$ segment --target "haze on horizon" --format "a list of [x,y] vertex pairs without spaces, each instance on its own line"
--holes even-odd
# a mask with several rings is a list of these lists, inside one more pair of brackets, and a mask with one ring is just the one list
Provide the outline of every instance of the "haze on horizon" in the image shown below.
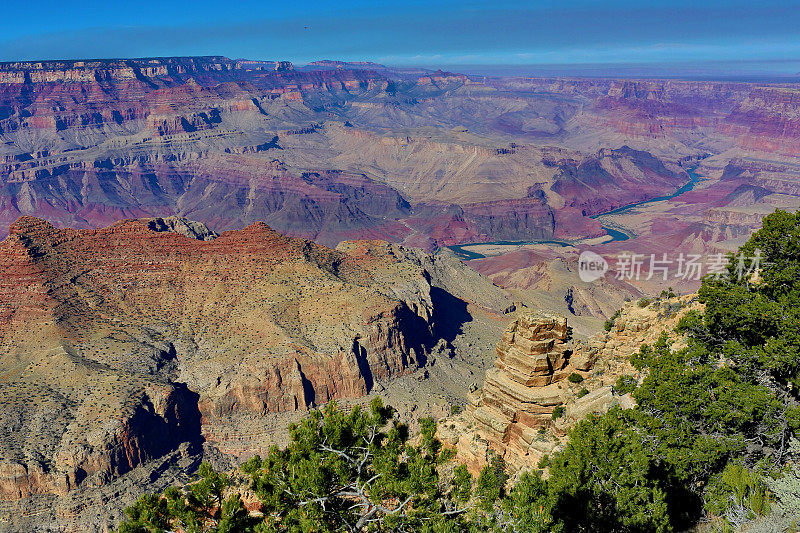
[[515,2],[500,0],[490,3],[467,0],[406,1],[390,0],[377,4],[363,0],[347,0],[336,4],[315,0],[298,3],[244,1],[224,4],[207,0],[191,2],[160,2],[144,0],[134,3],[89,1],[78,4],[43,0],[32,11],[30,2],[7,1],[0,33],[0,61],[51,59],[196,55],[224,55],[231,58],[282,59],[301,64],[320,59],[368,61],[400,66],[446,67],[473,72],[518,73],[533,65],[545,73],[595,72],[681,72],[685,73],[734,72],[794,75],[800,72],[800,10],[795,2],[780,0],[649,1],[615,0],[590,0]]

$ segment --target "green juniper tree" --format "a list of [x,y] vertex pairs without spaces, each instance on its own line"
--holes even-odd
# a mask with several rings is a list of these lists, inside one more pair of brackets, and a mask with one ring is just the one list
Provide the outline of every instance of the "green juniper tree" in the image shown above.
[[[431,419],[423,419],[417,446],[410,443],[408,428],[393,417],[394,412],[376,399],[367,411],[356,407],[348,413],[339,410],[333,402],[290,428],[291,444],[285,449],[272,448],[266,458],[254,458],[243,467],[252,477],[254,490],[262,501],[267,523],[286,531],[361,531],[365,529],[413,530],[434,529],[444,524],[445,516],[456,522],[461,511],[446,498],[440,482],[438,467],[451,456],[434,437],[435,425]],[[456,493],[464,500],[463,485]]]
[[211,531],[219,533],[249,532],[258,522],[249,516],[239,495],[234,493],[226,498],[225,493],[229,485],[228,477],[213,470],[210,464],[204,462],[200,467],[195,480],[184,488],[170,487],[161,495],[144,495],[132,506],[125,510],[128,520],[120,524],[119,533],[158,533],[164,531],[181,531],[192,533]]
[[396,418],[394,410],[375,398],[367,410],[358,407],[342,412],[333,401],[320,410],[312,411],[304,420],[290,426],[290,444],[285,448],[272,447],[265,458],[255,457],[242,466],[242,471],[251,481],[251,488],[260,501],[261,514],[251,517],[245,510],[240,495],[229,487],[229,479],[203,464],[196,480],[183,488],[171,487],[160,496],[146,495],[127,511],[128,520],[119,527],[121,532],[156,532],[168,530],[192,532],[303,532],[418,531],[444,533],[477,530],[475,510],[478,504],[493,511],[497,506],[507,479],[501,462],[495,461],[484,469],[476,484],[465,467],[444,468],[454,455],[435,438],[436,424],[430,419],[420,419],[420,433],[412,437],[408,428]]
[[[666,531],[691,526],[704,512],[733,517],[731,510],[747,507],[736,515],[751,519],[769,510],[762,477],[769,469],[776,470],[792,457],[787,443],[800,426],[797,390],[800,376],[800,216],[778,211],[765,218],[763,226],[729,261],[726,275],[705,277],[698,295],[706,309],[685,315],[677,329],[688,336],[688,347],[674,351],[664,335],[652,346],[644,346],[631,362],[646,376],[640,386],[628,378],[617,383],[618,392],[631,392],[637,404],[633,410],[612,409],[607,414],[579,424],[572,430],[567,448],[551,460],[549,489],[552,516],[573,531]],[[579,506],[583,512],[569,514],[569,507]],[[742,496],[742,483],[749,487]]]

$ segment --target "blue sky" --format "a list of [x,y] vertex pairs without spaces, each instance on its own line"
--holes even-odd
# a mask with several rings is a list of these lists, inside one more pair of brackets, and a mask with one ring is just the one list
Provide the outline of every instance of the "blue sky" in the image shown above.
[[800,2],[772,0],[651,1],[607,0],[516,1],[496,0],[485,2],[443,0],[424,2],[416,0],[373,2],[358,0],[327,2],[309,0],[287,1],[172,2],[151,0],[86,2],[6,0],[0,25],[0,61],[39,59],[219,54],[233,58],[288,59],[300,64],[317,59],[367,60],[396,65],[447,66],[469,65],[584,64],[733,62],[775,69],[793,69],[800,58]]

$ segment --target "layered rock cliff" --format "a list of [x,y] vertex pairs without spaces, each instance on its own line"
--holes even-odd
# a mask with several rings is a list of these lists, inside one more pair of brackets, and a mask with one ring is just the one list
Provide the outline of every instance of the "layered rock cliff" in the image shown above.
[[497,347],[496,368],[487,371],[485,382],[480,392],[471,398],[474,418],[478,431],[486,435],[491,445],[495,447],[505,446],[507,456],[525,455],[538,429],[549,425],[555,408],[563,404],[561,389],[558,384],[573,370],[568,364],[572,352],[567,345],[567,327],[565,318],[539,315],[522,315],[507,329]]
[[0,398],[5,409],[0,414],[0,500],[20,502],[17,511],[52,497],[104,485],[189,443],[196,451],[201,443],[232,454],[244,451],[227,445],[226,436],[240,431],[239,421],[308,408],[333,399],[358,398],[382,381],[403,374],[425,363],[439,336],[437,323],[442,290],[431,285],[462,267],[454,257],[452,268],[423,253],[376,241],[346,242],[336,250],[279,234],[262,223],[217,236],[201,225],[182,219],[126,220],[99,230],[59,230],[43,220],[26,217],[15,222],[0,247]]
[[[566,130],[565,125],[592,110],[552,89],[547,96],[516,91],[513,83],[496,87],[459,74],[392,69],[375,64],[323,63],[296,69],[284,62],[234,60],[214,56],[109,60],[0,63],[0,237],[19,215],[41,216],[59,227],[94,228],[123,218],[182,216],[203,222],[216,231],[241,228],[261,220],[283,232],[332,245],[349,238],[376,238],[430,248],[473,241],[573,238],[600,235],[603,229],[582,215],[674,191],[687,180],[680,169],[651,156],[647,146],[625,151],[617,140],[599,147],[570,140],[584,138],[581,131]],[[697,154],[694,148],[680,148],[681,156]],[[593,91],[579,84],[574,89]]]
[[563,408],[568,388],[560,382],[577,370],[586,371],[591,369],[595,361],[581,354],[574,355],[566,318],[541,313],[521,315],[508,326],[497,346],[497,357],[494,368],[488,370],[482,388],[471,394],[467,413],[453,423],[443,421],[441,433],[446,443],[455,446],[460,457],[476,471],[485,463],[488,450],[494,450],[516,469],[522,468],[529,461],[530,449],[535,447],[540,430],[544,432],[553,422],[553,413]]
[[573,341],[565,318],[543,313],[522,313],[507,328],[498,344],[495,367],[487,371],[483,386],[470,394],[468,407],[465,413],[442,420],[439,425],[439,435],[446,444],[454,448],[458,459],[476,473],[497,453],[516,472],[536,468],[542,458],[562,449],[569,428],[590,413],[602,413],[615,403],[625,408],[635,405],[630,395],[616,395],[612,387],[620,376],[629,375],[636,379],[643,377],[629,362],[630,356],[638,351],[642,344],[654,343],[664,331],[679,345],[684,341],[673,333],[678,321],[688,310],[699,308],[695,296],[684,296],[627,303],[612,321],[610,330],[583,341]]

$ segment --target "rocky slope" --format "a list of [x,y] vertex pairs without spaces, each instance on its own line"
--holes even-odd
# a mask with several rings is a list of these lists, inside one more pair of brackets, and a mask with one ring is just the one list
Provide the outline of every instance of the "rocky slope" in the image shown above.
[[[182,219],[126,220],[98,230],[59,229],[40,219],[24,217],[12,224],[8,238],[0,244],[0,391],[4,408],[0,416],[0,507],[5,527],[31,527],[49,522],[74,528],[109,496],[103,487],[144,465],[153,465],[186,442],[189,455],[203,448],[233,455],[258,452],[275,440],[268,434],[242,435],[248,420],[265,420],[274,414],[302,410],[333,399],[359,398],[389,379],[430,363],[439,353],[434,346],[454,340],[461,322],[469,320],[463,295],[487,309],[509,305],[508,296],[446,253],[435,256],[378,241],[345,242],[334,250],[309,241],[283,236],[262,223],[216,235],[200,224]],[[83,512],[70,495],[76,490],[85,495]],[[117,508],[128,502],[114,500]]]
[[628,300],[641,297],[641,290],[624,279],[617,279],[615,271],[611,270],[602,278],[588,283],[580,279],[578,262],[579,256],[577,249],[556,249],[540,244],[536,245],[514,247],[497,255],[469,261],[468,265],[498,285],[519,294],[528,294],[551,311],[578,317],[591,317],[604,318],[610,316]]

